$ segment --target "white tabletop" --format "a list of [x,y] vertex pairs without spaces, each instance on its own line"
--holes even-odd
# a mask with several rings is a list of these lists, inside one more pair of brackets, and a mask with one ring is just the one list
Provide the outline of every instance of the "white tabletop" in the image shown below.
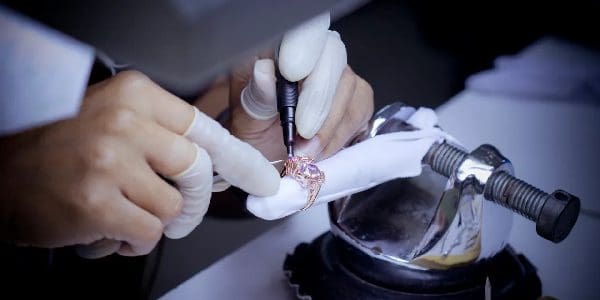
[[[438,110],[443,127],[471,149],[482,143],[491,143],[513,162],[517,176],[548,192],[560,188],[580,197],[583,209],[599,214],[600,210],[596,186],[600,181],[600,159],[595,157],[600,151],[600,104],[544,101],[511,97],[491,97],[472,92],[463,92]],[[600,277],[597,270],[600,265],[600,245],[597,241],[600,228],[600,219],[592,217],[588,214],[581,214],[571,234],[561,244],[554,244],[537,236],[534,223],[515,215],[509,242],[517,251],[523,253],[537,268],[542,282],[544,294],[563,299],[594,299],[597,295],[596,285],[600,284]]]
[[[457,95],[437,110],[442,127],[471,149],[483,143],[493,144],[513,162],[517,176],[548,192],[561,188],[580,197],[585,214],[581,214],[576,225],[568,238],[558,245],[548,242],[536,235],[535,224],[515,215],[509,242],[517,252],[523,253],[536,266],[543,285],[544,294],[564,299],[591,299],[597,296],[596,287],[600,282],[597,270],[600,265],[600,243],[596,242],[600,225],[600,202],[596,200],[596,185],[600,182],[599,159],[594,157],[600,154],[600,105],[588,101],[562,100],[540,100],[533,96],[500,96],[496,93],[477,92],[473,89]],[[322,205],[305,212],[296,214],[279,226],[265,233],[191,278],[165,295],[165,299],[294,299],[281,269],[287,253],[291,253],[298,243],[310,241],[328,229],[326,207]]]

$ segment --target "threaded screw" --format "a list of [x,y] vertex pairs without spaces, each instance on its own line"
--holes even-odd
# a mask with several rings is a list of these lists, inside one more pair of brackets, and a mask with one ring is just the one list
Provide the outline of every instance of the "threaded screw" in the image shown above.
[[[484,198],[499,204],[512,210],[531,220],[536,222],[536,229],[539,235],[554,242],[560,242],[566,237],[574,225],[579,214],[580,202],[578,198],[564,191],[558,190],[551,194],[546,193],[539,189],[503,171],[492,173],[488,179],[484,188]],[[440,143],[432,146],[425,157],[425,162],[429,164],[434,171],[444,176],[448,177],[457,172],[460,166],[468,156],[468,153],[456,147],[446,143]]]
[[489,179],[485,190],[486,198],[493,199],[497,203],[511,209],[529,219],[535,221],[540,214],[543,206],[547,199],[550,195],[521,180],[516,178],[505,172],[496,172]]
[[446,177],[449,177],[458,170],[459,167],[462,163],[467,157],[468,153],[456,147],[446,143],[437,143],[432,146],[427,155],[428,159],[428,163],[434,171]]

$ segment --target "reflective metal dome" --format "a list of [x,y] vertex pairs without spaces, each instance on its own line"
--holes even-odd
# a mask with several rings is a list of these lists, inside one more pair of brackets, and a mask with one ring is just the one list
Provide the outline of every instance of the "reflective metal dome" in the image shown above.
[[[375,258],[410,268],[423,269],[443,269],[468,264],[493,255],[504,247],[512,222],[512,213],[489,201],[485,201],[472,185],[457,182],[454,178],[447,178],[431,170],[428,165],[424,164],[422,174],[418,177],[397,179],[387,182],[370,189],[330,203],[329,208],[331,231],[337,236],[363,252]],[[374,115],[367,130],[356,138],[353,143],[381,134],[393,132],[418,130],[405,121],[415,112],[414,108],[397,103],[385,107]]]

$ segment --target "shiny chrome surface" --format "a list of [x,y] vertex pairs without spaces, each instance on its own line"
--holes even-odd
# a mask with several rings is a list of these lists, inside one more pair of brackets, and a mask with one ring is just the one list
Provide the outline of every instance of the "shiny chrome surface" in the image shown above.
[[[439,195],[443,192],[446,178],[429,170],[420,176],[406,179],[402,178],[390,181],[363,192],[348,197],[330,204],[330,219],[332,223],[332,232],[367,254],[376,258],[407,266],[417,268],[421,267],[410,263],[419,254],[426,233],[437,213],[439,204]],[[441,221],[448,219],[441,216]],[[453,209],[450,203],[447,208]]]
[[[370,256],[407,267],[421,269],[444,269],[473,262],[493,255],[503,248],[512,222],[512,214],[489,201],[483,201],[483,187],[491,174],[498,171],[513,172],[510,162],[491,146],[483,146],[470,153],[459,167],[456,173],[447,178],[433,171],[424,162],[422,175],[416,177],[393,180],[368,190],[331,203],[329,208],[332,232],[360,250]],[[405,121],[415,112],[413,108],[397,103],[385,107],[374,115],[368,129],[353,140],[359,142],[376,135],[392,132],[416,130]],[[498,230],[497,226],[508,226],[508,231],[505,227]]]
[[476,179],[476,183],[482,188],[487,182],[490,176],[495,172],[504,171],[510,174],[514,174],[514,170],[510,161],[506,158],[494,147],[490,145],[483,145],[480,146],[470,153],[460,166],[456,175],[457,179],[462,182],[466,181],[470,177],[474,177]]
[[358,133],[351,143],[354,144],[375,136],[379,134],[402,131],[409,131],[414,129],[411,125],[404,122],[416,111],[414,107],[407,106],[399,102],[395,102],[382,108],[374,114],[369,123],[367,130]]

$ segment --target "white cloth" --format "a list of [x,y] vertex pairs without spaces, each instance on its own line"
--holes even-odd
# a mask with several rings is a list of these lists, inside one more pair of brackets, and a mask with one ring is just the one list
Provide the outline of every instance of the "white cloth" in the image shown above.
[[[437,123],[437,117],[431,109],[419,108],[407,122],[415,126],[425,126],[416,131],[391,133],[377,136],[366,140],[343,150],[330,158],[317,163],[318,168],[325,173],[325,181],[316,200],[315,205],[326,203],[370,188],[382,183],[396,178],[417,176],[421,174],[423,158],[434,142],[446,139],[454,140],[439,128],[434,127]],[[293,178],[283,178],[278,191],[274,196],[266,197],[249,196],[247,200],[247,209],[258,217],[269,220],[285,217],[303,208],[307,202],[308,191],[303,189]]]

